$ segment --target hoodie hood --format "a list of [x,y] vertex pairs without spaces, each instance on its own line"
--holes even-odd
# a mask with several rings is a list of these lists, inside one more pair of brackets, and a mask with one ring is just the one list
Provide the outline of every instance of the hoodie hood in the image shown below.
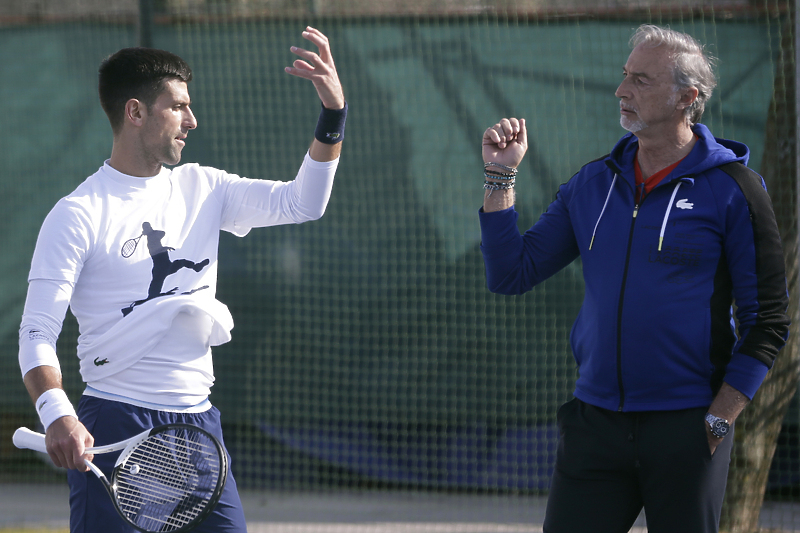
[[[664,214],[659,237],[657,251],[662,251],[665,232],[674,201],[681,186],[684,182],[691,186],[693,182],[693,176],[731,162],[740,162],[746,165],[749,158],[749,148],[742,143],[730,140],[715,138],[703,124],[697,124],[691,129],[699,139],[692,150],[671,173],[672,178],[664,180],[664,183],[671,183],[673,188],[671,197]],[[633,133],[629,133],[620,140],[606,159],[606,163],[615,173],[601,211],[594,225],[588,250],[592,250],[597,231],[613,192],[615,184],[619,178],[625,179],[634,187],[634,162],[638,145],[638,139]],[[633,214],[635,218],[638,211],[638,204]]]
[[[730,162],[740,162],[746,165],[749,159],[750,152],[748,147],[742,143],[728,139],[715,138],[704,124],[697,124],[692,127],[693,132],[697,135],[698,141],[690,153],[671,174],[676,177],[695,175]],[[638,149],[638,139],[633,133],[629,133],[618,141],[614,148],[605,161],[615,172],[632,181],[634,174],[633,164],[635,153]]]

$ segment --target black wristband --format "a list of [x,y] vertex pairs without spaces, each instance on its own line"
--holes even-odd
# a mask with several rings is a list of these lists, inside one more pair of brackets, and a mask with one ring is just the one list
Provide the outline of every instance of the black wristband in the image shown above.
[[337,110],[332,110],[322,106],[315,132],[315,139],[322,143],[329,144],[335,144],[343,141],[348,105],[346,101],[343,109]]

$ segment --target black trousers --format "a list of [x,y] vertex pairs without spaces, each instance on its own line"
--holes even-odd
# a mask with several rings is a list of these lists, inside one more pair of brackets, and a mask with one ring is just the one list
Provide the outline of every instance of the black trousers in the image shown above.
[[607,411],[574,399],[559,408],[558,421],[560,435],[556,462],[543,529],[544,533],[627,533],[644,507],[649,533],[717,533],[733,441],[733,430],[720,444],[712,457],[708,445],[704,418],[707,408],[631,413]]

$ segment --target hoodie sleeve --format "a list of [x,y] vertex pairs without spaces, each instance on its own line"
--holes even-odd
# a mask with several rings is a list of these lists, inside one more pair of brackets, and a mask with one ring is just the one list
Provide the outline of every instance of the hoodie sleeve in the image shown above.
[[734,180],[740,189],[732,194],[726,207],[726,232],[724,245],[733,287],[739,338],[726,369],[724,381],[752,399],[788,336],[789,318],[787,314],[788,300],[783,252],[772,204],[761,177],[743,165],[737,164],[737,169],[724,169]]
[[482,239],[481,248],[484,259],[488,287],[490,291],[503,294],[522,294],[559,271],[577,258],[579,253],[566,200],[565,200],[567,184],[561,186],[556,198],[532,228],[521,235],[517,227],[518,214],[513,207],[502,211],[487,213],[481,209],[479,213]]

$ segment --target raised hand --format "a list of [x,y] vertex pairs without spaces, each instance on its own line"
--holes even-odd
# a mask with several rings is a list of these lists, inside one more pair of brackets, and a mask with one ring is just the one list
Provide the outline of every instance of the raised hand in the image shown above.
[[291,51],[303,59],[296,59],[293,63],[293,67],[286,67],[285,71],[292,75],[311,80],[325,108],[337,110],[341,109],[346,105],[342,87],[335,67],[328,39],[323,33],[309,25],[301,35],[319,48],[319,54],[300,48],[292,46]]
[[504,118],[484,132],[482,144],[482,152],[484,163],[496,163],[515,168],[520,164],[527,150],[527,133],[525,119]]

